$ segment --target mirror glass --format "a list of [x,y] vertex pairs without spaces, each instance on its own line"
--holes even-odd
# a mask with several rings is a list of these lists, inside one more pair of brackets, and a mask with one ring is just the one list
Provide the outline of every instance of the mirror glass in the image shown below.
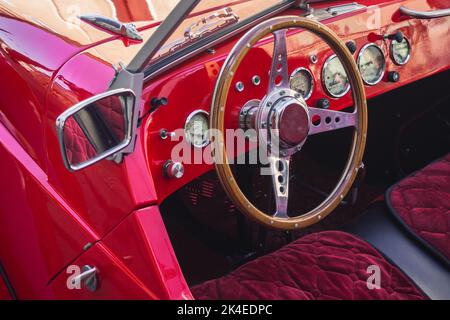
[[129,110],[134,104],[134,96],[131,91],[127,91],[99,98],[91,102],[78,105],[73,108],[73,112],[69,112],[64,120],[63,135],[63,144],[66,158],[65,161],[71,170],[77,170],[116,153],[128,145],[130,138],[129,128],[131,124],[128,118]]

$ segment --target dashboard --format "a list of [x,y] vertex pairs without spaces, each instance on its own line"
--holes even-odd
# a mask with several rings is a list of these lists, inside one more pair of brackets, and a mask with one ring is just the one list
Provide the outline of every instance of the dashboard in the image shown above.
[[[159,202],[192,180],[213,169],[213,164],[173,162],[174,149],[181,141],[194,152],[210,153],[207,131],[208,127],[208,114],[216,79],[223,62],[239,36],[190,60],[180,67],[152,82],[144,90],[147,107],[155,109],[141,128],[147,138],[144,142],[149,160],[148,164],[154,178]],[[399,2],[417,3],[417,1],[385,1],[374,10],[366,8],[323,21],[340,36],[352,54],[364,82],[368,99],[441,71],[448,69],[450,59],[448,34],[449,28],[449,18],[426,20],[403,18],[398,15]],[[290,87],[301,95],[309,106],[334,110],[342,110],[352,105],[351,88],[345,72],[340,62],[328,45],[316,36],[303,30],[289,30],[287,41]],[[273,38],[269,37],[250,50],[235,75],[226,107],[225,127],[234,129],[239,128],[239,113],[242,107],[251,100],[262,98],[267,89],[273,49]],[[168,103],[156,109],[154,103],[162,99]],[[298,15],[300,11],[290,10],[282,15]],[[428,10],[427,5],[420,2],[418,9]],[[179,128],[185,129],[183,136],[176,133]],[[374,22],[374,11],[379,19]]]

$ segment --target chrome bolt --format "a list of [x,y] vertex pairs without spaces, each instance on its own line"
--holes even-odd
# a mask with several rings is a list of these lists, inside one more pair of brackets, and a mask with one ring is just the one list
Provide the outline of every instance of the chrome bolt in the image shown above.
[[235,87],[238,92],[243,92],[245,88],[244,84],[242,84],[244,83],[240,81],[238,82],[237,82]]
[[257,75],[255,75],[254,77],[253,75],[252,82],[255,86],[259,86],[261,82],[261,78]]
[[170,132],[166,129],[161,129],[159,134],[161,139],[164,140],[168,139],[170,137],[175,137],[176,134],[174,132]]
[[168,131],[167,129],[161,129],[160,132],[160,137],[162,140],[166,140],[169,136]]

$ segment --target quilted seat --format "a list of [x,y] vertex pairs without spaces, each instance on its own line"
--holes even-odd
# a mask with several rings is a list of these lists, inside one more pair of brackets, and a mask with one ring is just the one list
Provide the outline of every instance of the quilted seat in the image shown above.
[[386,199],[391,210],[401,223],[422,241],[445,259],[449,264],[450,256],[450,153],[446,156],[401,181],[389,190]]
[[[375,249],[367,243],[350,234],[338,231],[328,231],[308,235],[271,254],[262,257],[250,262],[224,277],[206,282],[192,288],[193,295],[198,299],[265,300],[292,299],[358,299],[422,299],[426,298],[400,270],[389,262]],[[367,281],[377,268],[380,272],[380,288],[368,288]]]

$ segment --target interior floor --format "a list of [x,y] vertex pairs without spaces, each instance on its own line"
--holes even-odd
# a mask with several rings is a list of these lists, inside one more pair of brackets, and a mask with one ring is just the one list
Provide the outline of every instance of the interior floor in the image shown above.
[[[368,101],[369,115],[369,125],[368,140],[364,159],[365,169],[356,182],[352,191],[338,208],[320,223],[295,233],[269,230],[246,219],[234,206],[222,190],[214,171],[207,174],[194,181],[167,199],[161,206],[163,217],[180,264],[189,285],[194,285],[221,276],[250,260],[275,250],[295,239],[309,233],[325,230],[333,230],[356,218],[372,203],[383,198],[385,191],[397,181],[450,151],[450,94],[447,87],[450,82],[450,72],[446,71],[427,79],[421,80]],[[304,149],[294,157],[291,166],[290,197],[289,208],[294,212],[306,212],[324,200],[340,175],[347,156],[351,137],[351,130],[343,130],[315,136],[307,142]],[[239,182],[248,197],[261,209],[272,213],[271,184],[267,177],[261,178],[257,167],[240,165],[235,167],[235,175],[241,178]]]

